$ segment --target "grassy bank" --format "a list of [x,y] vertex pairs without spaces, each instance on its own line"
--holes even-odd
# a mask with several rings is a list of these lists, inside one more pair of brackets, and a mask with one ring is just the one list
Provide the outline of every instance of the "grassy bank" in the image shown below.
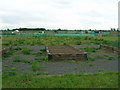
[[88,74],[69,74],[62,76],[47,76],[49,75],[43,76],[38,76],[28,73],[21,75],[17,75],[3,78],[3,88],[118,88],[118,75],[120,74],[113,72],[109,72],[107,73]]

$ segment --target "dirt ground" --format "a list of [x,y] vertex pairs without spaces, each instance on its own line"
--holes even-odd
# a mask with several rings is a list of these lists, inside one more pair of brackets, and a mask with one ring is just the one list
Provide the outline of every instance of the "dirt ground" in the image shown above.
[[[63,62],[47,61],[38,62],[37,64],[39,67],[38,72],[42,73],[39,75],[42,75],[46,73],[52,75],[60,74],[75,73],[88,73],[105,72],[111,71],[116,72],[118,72],[118,56],[116,54],[100,49],[98,49],[96,52],[88,53],[88,58],[90,58],[90,60],[84,61],[78,61],[76,62],[72,60],[73,61],[67,61],[67,60]],[[21,58],[19,59],[30,60],[35,60],[37,58],[43,58],[47,56],[47,53],[43,53],[42,55],[34,55],[34,53],[38,53],[41,52],[40,49],[45,49],[45,46],[18,46],[22,48],[25,47],[26,47],[32,50],[30,54],[28,55],[23,54],[21,51],[21,50],[16,51],[14,54],[7,58],[3,58],[2,61],[3,74],[7,72],[9,72],[13,70],[13,69],[17,69],[17,73],[31,72],[34,73],[34,72],[31,67],[31,64],[27,63],[17,62],[13,62],[14,58],[19,56]],[[99,48],[99,46],[100,45],[73,45],[71,46],[75,47],[79,49],[81,48],[90,47]],[[12,47],[15,48],[16,48],[16,46]]]
[[79,51],[72,47],[67,45],[55,45],[51,46],[47,46],[50,53],[55,54],[77,54],[82,53],[79,49]]

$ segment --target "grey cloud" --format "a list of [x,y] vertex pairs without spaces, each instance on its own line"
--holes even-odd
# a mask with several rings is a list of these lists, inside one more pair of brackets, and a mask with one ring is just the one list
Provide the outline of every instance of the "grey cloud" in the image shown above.
[[[99,1],[93,0],[89,1],[87,0],[81,1],[83,0],[30,0],[30,3],[26,4],[22,4],[25,2],[22,0],[16,3],[15,3],[11,0],[12,1],[7,0],[6,1],[2,0],[0,4],[0,23],[4,25],[1,27],[14,27],[14,25],[18,26],[23,25],[19,23],[25,23],[25,26],[29,27],[30,26],[31,26],[29,22],[31,22],[31,24],[38,23],[38,26],[40,22],[41,23],[47,27],[54,26],[66,27],[70,27],[72,26],[68,24],[69,22],[69,21],[74,22],[76,22],[71,24],[76,27],[73,28],[76,28],[77,26],[76,24],[82,23],[84,25],[103,25],[107,23],[105,22],[108,22],[107,24],[109,27],[108,26],[107,28],[110,28],[112,24],[110,23],[117,22],[117,16],[114,14],[117,14],[117,11],[110,12],[112,11],[115,4],[113,5],[114,0],[110,0],[107,2],[104,0]],[[105,9],[103,9],[103,13],[102,14],[102,10],[98,11],[96,6],[96,8],[84,6],[86,5],[86,2],[88,6],[90,4],[91,6],[96,4],[97,2],[98,6],[100,2],[100,5],[104,4],[103,6],[107,7],[108,6],[107,10]],[[106,27],[106,26],[103,26],[103,28],[106,28]],[[103,21],[99,19],[101,19],[102,17]],[[8,1],[10,2],[10,4],[7,2]],[[97,20],[92,20],[92,19],[96,19]],[[117,8],[117,4],[116,2],[116,6]],[[28,2],[26,1],[25,1],[26,3]],[[4,2],[3,4],[1,3]],[[83,18],[84,20],[81,19]],[[115,26],[114,23],[113,25]],[[107,11],[108,9],[108,13]],[[22,3],[19,3],[20,2]],[[24,6],[21,6],[22,5]],[[82,8],[83,7],[85,8]],[[105,18],[105,21],[104,20]]]
[[30,12],[18,11],[9,11],[9,13],[5,15],[3,14],[4,15],[0,15],[0,19],[1,19],[3,23],[10,24],[18,24],[22,22],[26,22],[26,23],[31,21],[32,23],[32,21],[43,22],[49,22],[49,23],[58,21],[60,20],[58,20],[53,16],[49,14],[46,12],[41,12],[43,11],[38,12],[34,11],[35,12],[32,12],[28,11]]

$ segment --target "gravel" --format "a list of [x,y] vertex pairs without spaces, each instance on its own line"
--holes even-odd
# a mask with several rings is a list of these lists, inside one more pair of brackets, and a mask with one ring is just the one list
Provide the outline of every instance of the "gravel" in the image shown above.
[[[95,61],[86,62],[82,62],[80,61],[76,63],[72,62],[46,62],[48,61],[44,62],[39,62],[38,64],[39,68],[38,72],[41,72],[41,75],[45,73],[43,72],[47,72],[51,75],[61,74],[74,73],[88,73],[105,72],[111,71],[116,72],[118,72],[118,60],[117,55],[114,54],[109,52],[107,53],[103,50],[99,50],[93,53],[89,53],[88,58],[95,58]],[[36,57],[39,58],[46,56],[46,53],[42,55],[38,56],[33,55],[29,54],[31,55],[25,55],[20,52],[22,51],[16,51],[11,57],[3,59],[2,62],[3,69],[3,73],[6,72],[11,71],[12,68],[16,68],[18,73],[31,72],[33,72],[31,66],[31,64],[24,64],[20,62],[14,62],[13,64],[13,60],[16,56],[20,56],[20,58],[25,59],[34,60]],[[43,46],[18,46],[21,47],[26,47],[32,49],[31,53],[35,53],[40,52],[40,49],[44,49],[46,47],[42,45]],[[99,45],[74,45],[74,47],[80,48],[84,48],[89,46],[90,47],[99,48]],[[113,60],[110,60],[108,59],[109,57],[113,57]],[[16,46],[13,46],[13,48],[16,48]],[[99,55],[99,59],[98,57]]]

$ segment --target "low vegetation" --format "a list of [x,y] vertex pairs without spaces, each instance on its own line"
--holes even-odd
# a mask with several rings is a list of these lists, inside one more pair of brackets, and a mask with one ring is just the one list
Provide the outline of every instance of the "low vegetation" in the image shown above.
[[10,50],[4,53],[2,57],[4,58],[8,58],[9,57],[15,53],[15,50],[11,49]]
[[[3,47],[6,47],[11,45],[13,46],[17,46],[16,48],[11,50],[7,52],[3,55],[3,58],[7,58],[14,54],[17,51],[19,51],[26,55],[35,55],[35,59],[34,60],[22,59],[18,56],[14,57],[13,62],[13,63],[17,63],[21,62],[22,63],[31,65],[30,68],[31,68],[33,73],[28,73],[26,72],[22,74],[18,74],[16,69],[14,66],[12,69],[11,68],[9,72],[3,73],[2,78],[3,76],[3,88],[118,88],[118,75],[120,75],[119,73],[114,72],[102,73],[98,73],[104,71],[103,69],[99,69],[97,74],[87,74],[84,69],[82,72],[86,73],[84,74],[79,73],[77,74],[72,74],[60,75],[56,75],[52,76],[49,72],[40,72],[40,70],[42,70],[46,68],[46,66],[44,65],[39,66],[39,62],[46,61],[48,61],[48,59],[49,58],[45,55],[46,53],[46,49],[40,49],[39,52],[33,53],[31,52],[32,50],[28,48],[24,48],[18,47],[18,46],[23,45],[80,45],[89,44],[87,45],[94,44],[105,44],[115,46],[117,47],[119,45],[115,45],[118,43],[117,37],[112,37],[112,38],[108,36],[109,37],[92,37],[68,36],[50,36],[46,35],[40,36],[28,35],[18,36],[14,36],[10,35],[12,36],[3,36],[3,44],[2,42]],[[84,50],[86,52],[95,54],[97,50],[100,50],[97,48],[92,48],[89,47],[81,49]],[[95,61],[97,57],[99,59],[104,57],[106,56],[101,56],[99,55],[95,57],[88,57],[88,60],[82,61],[79,62],[88,62]],[[68,61],[61,61],[61,62],[65,63],[63,62],[77,63],[78,61],[72,60]],[[106,61],[113,60],[114,60],[114,57],[108,57]],[[89,67],[94,67],[94,64],[88,64]],[[9,66],[5,64],[5,68],[9,68]],[[74,70],[78,70],[77,66],[76,68],[75,66]],[[63,71],[66,72],[67,68]],[[81,64],[81,66],[84,66],[84,64]],[[50,62],[52,62],[53,61],[49,61]],[[61,74],[61,72],[58,73]],[[38,56],[43,56],[41,57]]]
[[[33,74],[29,73],[25,73],[22,75],[16,75],[8,77],[3,77],[3,88],[14,88],[12,87],[17,88],[118,88],[118,75],[120,75],[119,73],[111,72],[105,73],[89,74],[70,74],[59,76],[60,75],[50,76],[47,75],[50,73],[45,72],[47,73],[44,74],[48,76],[44,76],[37,76]],[[39,75],[41,73],[35,73]]]
[[93,48],[87,47],[85,48],[81,48],[81,50],[84,50],[86,52],[91,52],[89,53],[94,52],[95,52],[100,48]]
[[36,72],[40,69],[39,68],[38,63],[32,63],[32,67],[31,65],[33,71]]
[[96,37],[88,36],[90,37],[80,36],[57,36],[41,35],[36,36],[34,35],[22,35],[22,38],[21,35],[11,36],[13,35],[8,36],[4,36],[3,34],[3,41],[2,43],[3,47],[12,45],[12,46],[27,45],[76,45],[91,44],[105,44],[114,46],[119,47],[118,43],[120,43],[118,40],[118,36],[111,36],[113,37],[109,36],[103,37],[102,36]]
[[22,51],[23,54],[29,55],[31,51],[31,49],[27,48],[23,48]]

